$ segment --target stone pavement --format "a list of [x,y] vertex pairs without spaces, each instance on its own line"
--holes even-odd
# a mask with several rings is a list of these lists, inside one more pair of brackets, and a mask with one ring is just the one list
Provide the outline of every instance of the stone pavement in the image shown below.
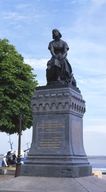
[[14,176],[12,175],[0,175],[0,182],[2,181],[11,180],[9,179],[14,178]]
[[8,180],[2,181],[0,181],[0,192],[106,192],[106,180],[102,179],[98,179],[97,177],[93,176],[84,177],[76,178],[62,178],[44,177],[37,177],[19,176],[21,177],[12,178]]

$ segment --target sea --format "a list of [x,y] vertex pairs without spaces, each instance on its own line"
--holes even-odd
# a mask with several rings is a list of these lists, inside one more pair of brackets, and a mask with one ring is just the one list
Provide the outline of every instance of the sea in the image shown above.
[[91,165],[93,170],[99,170],[103,173],[106,174],[106,156],[88,156],[88,161],[89,161]]
[[[88,160],[91,165],[93,170],[99,170],[104,174],[106,174],[106,156],[88,156]],[[1,168],[2,164],[3,155],[0,155],[0,166]]]

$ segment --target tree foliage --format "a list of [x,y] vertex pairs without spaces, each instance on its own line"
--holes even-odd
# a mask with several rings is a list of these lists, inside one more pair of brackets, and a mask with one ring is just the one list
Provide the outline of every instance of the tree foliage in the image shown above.
[[36,75],[32,74],[32,69],[29,65],[24,63],[24,59],[23,58],[17,51],[13,45],[11,45],[7,39],[2,39],[4,40],[0,40],[0,131],[5,132],[10,134],[19,132],[19,122],[20,114],[22,114],[22,130],[25,130],[26,128],[30,128],[32,124],[31,105],[31,98],[35,88],[37,86],[37,82],[35,79]]

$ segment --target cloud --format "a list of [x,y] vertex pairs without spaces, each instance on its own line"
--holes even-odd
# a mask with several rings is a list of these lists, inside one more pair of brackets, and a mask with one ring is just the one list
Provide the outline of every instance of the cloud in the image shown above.
[[85,126],[84,131],[86,133],[96,133],[94,134],[99,133],[104,134],[102,133],[106,134],[106,119],[102,118],[102,116],[98,118],[94,117],[87,119],[84,121],[84,128]]
[[[1,9],[1,13],[0,14],[1,18],[10,22],[10,23],[13,22],[11,23],[16,22],[23,22],[23,21],[27,23],[32,22],[34,23],[38,21],[46,15],[44,14],[46,14],[44,10],[41,13],[40,10],[39,6],[40,7],[39,5],[38,7],[36,3],[31,4],[33,3],[28,3],[24,2],[24,3],[19,2],[15,4],[14,2],[9,9],[7,8],[4,10]],[[3,5],[7,5],[6,3]]]
[[28,18],[28,16],[22,15],[16,12],[7,12],[9,13],[4,13],[3,15],[3,19],[8,20],[13,20],[17,21],[24,20]]
[[9,20],[13,22],[14,21],[18,21],[16,22],[21,21],[27,21],[25,22],[31,21],[35,21],[39,19],[42,15],[35,13],[37,14],[33,14],[31,13],[30,15],[27,13],[22,12],[24,13],[17,12],[14,12],[8,11],[10,12],[4,12],[2,15],[3,19],[5,20]]
[[102,134],[106,134],[106,124],[104,125],[98,125],[90,126],[86,129],[84,129],[84,133],[93,133],[98,134],[96,133]]
[[[106,74],[106,53],[106,46],[103,44],[99,42],[93,42],[93,40],[89,39],[88,40],[86,36],[86,39],[78,38],[73,38],[73,39],[68,41],[70,48],[71,48],[72,46],[72,50],[70,49],[68,55],[69,60],[71,61],[72,65],[76,71],[81,72],[85,77],[86,74],[86,78],[88,77],[92,78],[93,76],[99,78],[103,78],[103,80],[105,80]],[[104,42],[105,44],[105,39]],[[85,72],[85,75],[84,74]]]
[[29,64],[35,71],[38,70],[45,70],[46,68],[48,59],[45,58],[41,59],[37,59],[35,58],[27,59],[28,58],[24,59],[25,63]]
[[36,72],[38,82],[40,86],[45,85],[46,85],[46,73],[47,63],[48,59],[45,58],[41,59],[29,58],[31,59],[27,58],[23,60],[26,61],[24,62],[28,64],[33,68],[34,72],[35,74]]
[[[98,40],[104,37],[105,39],[106,29],[105,21],[106,15],[105,7],[106,3],[106,0],[102,1],[103,0],[90,0],[88,4],[86,1],[84,8],[82,5],[80,8],[77,12],[77,17],[74,18],[74,22],[71,22],[71,24],[66,31],[68,30],[68,34],[72,33],[71,34],[76,37],[76,36],[83,39],[88,38],[90,39],[91,38],[95,40],[96,36],[97,38],[97,43],[98,41]],[[77,1],[76,3],[76,7],[78,5]],[[83,3],[84,5],[84,1],[82,1]],[[100,6],[103,5],[105,6]]]
[[28,9],[33,6],[31,5],[33,4],[29,3],[24,2],[26,3],[21,3],[17,4],[16,8],[20,10],[23,9],[21,10],[25,9]]
[[[70,45],[73,45],[70,47],[75,48],[73,47],[77,48],[76,51],[77,49],[79,54],[81,52],[86,53],[84,52],[95,54],[100,54],[98,55],[102,54],[103,56],[106,51],[106,46],[98,41],[96,42],[93,41],[93,39],[87,38],[87,35],[85,39],[85,36],[83,39],[82,37],[78,38],[73,38],[72,40],[68,40],[68,43],[69,41]],[[94,32],[95,34],[95,29]]]
[[91,0],[91,2],[98,6],[100,6],[106,4],[106,0]]

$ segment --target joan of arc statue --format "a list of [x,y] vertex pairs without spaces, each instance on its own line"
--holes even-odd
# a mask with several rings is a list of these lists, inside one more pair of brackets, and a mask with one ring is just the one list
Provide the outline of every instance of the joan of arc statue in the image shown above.
[[47,67],[46,74],[47,82],[48,84],[54,82],[61,82],[63,84],[71,84],[75,86],[76,86],[76,82],[74,78],[72,73],[72,69],[70,63],[68,61],[67,57],[67,53],[69,49],[69,48],[66,42],[61,39],[62,36],[58,29],[54,29],[53,28],[52,33],[53,40],[49,43],[48,48],[50,51],[52,56],[50,60],[47,63]]

